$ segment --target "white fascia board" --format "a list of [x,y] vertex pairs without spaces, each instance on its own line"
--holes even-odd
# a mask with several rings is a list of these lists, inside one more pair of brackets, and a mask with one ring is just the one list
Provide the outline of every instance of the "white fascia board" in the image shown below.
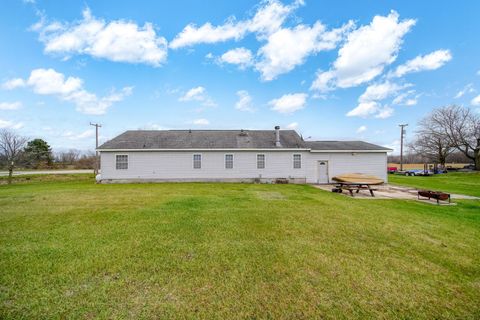
[[311,153],[384,153],[394,151],[390,149],[385,149],[383,150],[310,150]]
[[277,149],[273,148],[269,149],[257,149],[253,148],[249,149],[243,148],[233,148],[211,149],[213,148],[207,149],[191,148],[189,149],[96,149],[96,151],[103,152],[147,152],[151,151],[164,152],[173,152],[180,151],[178,152],[187,151],[229,151],[233,152],[250,151],[310,151],[310,149],[304,148],[285,148]]

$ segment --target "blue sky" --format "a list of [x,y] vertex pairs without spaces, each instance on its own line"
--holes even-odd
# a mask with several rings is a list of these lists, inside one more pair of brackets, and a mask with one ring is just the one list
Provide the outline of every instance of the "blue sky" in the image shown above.
[[294,128],[306,138],[329,140],[340,139],[360,139],[396,148],[399,134],[398,123],[409,123],[408,138],[412,137],[416,122],[435,107],[456,103],[479,111],[480,105],[480,45],[478,41],[480,2],[476,1],[275,1],[137,1],[133,3],[110,1],[34,1],[8,0],[2,3],[0,20],[0,128],[10,128],[32,138],[42,137],[56,149],[94,149],[94,132],[89,122],[102,123],[101,140],[106,140],[128,129],[269,129],[279,124],[282,128]]

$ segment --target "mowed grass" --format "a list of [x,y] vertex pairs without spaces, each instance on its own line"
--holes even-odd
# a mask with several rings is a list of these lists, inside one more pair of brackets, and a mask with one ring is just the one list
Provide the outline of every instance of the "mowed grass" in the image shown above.
[[452,193],[468,195],[480,197],[480,172],[459,172],[457,173],[451,172],[446,174],[440,174],[429,176],[413,176],[391,175],[388,176],[389,183],[409,186],[421,189],[425,189],[441,191]]
[[96,185],[89,176],[66,176],[57,178],[33,177],[10,186],[0,185],[0,319],[93,319],[168,319],[172,318],[219,319],[254,318],[289,319],[441,318],[474,319],[480,316],[480,201],[463,201],[454,206],[437,206],[413,201],[393,200],[359,200],[301,185],[205,184],[198,183],[164,184]]

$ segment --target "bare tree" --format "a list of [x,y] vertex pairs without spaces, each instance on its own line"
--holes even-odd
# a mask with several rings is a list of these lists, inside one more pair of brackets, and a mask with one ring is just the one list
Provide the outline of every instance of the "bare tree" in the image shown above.
[[445,134],[443,128],[438,125],[434,118],[435,113],[424,118],[419,122],[414,141],[409,145],[410,149],[417,154],[421,155],[424,161],[436,162],[442,165],[445,165],[447,158],[455,149],[450,140]]
[[75,149],[71,149],[69,150],[64,152],[60,152],[56,154],[56,161],[63,163],[61,164],[65,164],[72,165],[73,164],[79,159],[80,155],[80,151]]
[[23,150],[28,139],[25,137],[19,135],[13,131],[5,129],[0,130],[0,152],[6,160],[9,173],[8,179],[8,183],[11,184],[13,174],[13,170],[16,164],[20,157]]
[[464,155],[475,163],[476,170],[480,170],[480,117],[467,108],[458,106],[449,106],[434,110],[431,116],[431,121],[435,127],[441,128],[443,136],[447,139],[451,146],[462,152]]

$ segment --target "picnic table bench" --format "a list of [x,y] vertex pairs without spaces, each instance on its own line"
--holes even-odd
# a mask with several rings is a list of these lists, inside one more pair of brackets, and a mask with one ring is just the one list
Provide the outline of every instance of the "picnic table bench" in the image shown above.
[[378,191],[376,190],[378,189],[372,188],[370,184],[362,183],[351,183],[339,182],[332,191],[341,193],[344,190],[348,190],[351,196],[354,197],[353,191],[357,191],[354,193],[359,193],[360,190],[368,190],[373,198],[374,196],[375,198],[374,191]]

